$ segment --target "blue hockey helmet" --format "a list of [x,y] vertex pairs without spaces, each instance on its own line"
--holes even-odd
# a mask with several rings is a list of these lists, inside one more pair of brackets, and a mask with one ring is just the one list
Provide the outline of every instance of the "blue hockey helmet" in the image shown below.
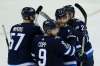
[[46,33],[48,29],[49,30],[56,28],[56,23],[53,19],[49,19],[45,21],[44,20],[43,27],[43,28]]
[[31,17],[35,16],[35,9],[31,7],[25,7],[23,8],[21,13],[23,18],[26,17],[33,16]]
[[73,6],[71,5],[67,5],[63,7],[65,11],[71,13],[75,14],[75,10]]
[[55,14],[56,19],[60,19],[58,18],[65,16],[66,14],[65,10],[63,9],[65,8],[59,8],[61,9],[57,9],[55,13]]

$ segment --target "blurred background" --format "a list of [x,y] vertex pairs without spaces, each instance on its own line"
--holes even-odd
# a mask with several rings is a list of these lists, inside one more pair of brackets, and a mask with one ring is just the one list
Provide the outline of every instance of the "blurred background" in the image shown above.
[[[100,0],[0,0],[0,66],[7,66],[7,56],[8,50],[4,35],[2,27],[2,25],[5,25],[7,33],[8,38],[9,36],[9,31],[12,25],[19,23],[21,23],[22,22],[21,11],[23,7],[30,6],[36,9],[37,9],[39,5],[43,5],[43,11],[47,13],[52,19],[55,19],[55,10],[58,8],[60,8],[65,5],[70,5],[68,4],[75,5],[73,4],[78,3],[82,5],[86,11],[88,15],[88,20],[87,25],[89,33],[91,43],[92,43],[94,50],[94,55],[95,65],[93,66],[99,66],[100,64],[100,55],[99,57],[100,53],[99,51],[100,49],[100,25],[99,27],[100,23]],[[76,7],[76,18],[78,18],[84,20],[82,15],[78,9]],[[38,22],[41,27],[42,27],[42,24],[44,20],[41,16],[38,18]]]

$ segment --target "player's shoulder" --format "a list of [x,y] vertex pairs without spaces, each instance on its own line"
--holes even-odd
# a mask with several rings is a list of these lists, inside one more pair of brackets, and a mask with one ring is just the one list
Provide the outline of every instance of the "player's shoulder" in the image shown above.
[[53,37],[56,39],[62,39],[60,38],[62,37],[58,36]]
[[40,26],[36,25],[34,25],[33,28],[35,28],[36,30],[40,29],[39,30],[41,29]]
[[80,25],[83,24],[84,26],[85,22],[79,19],[75,19],[77,18],[74,19],[76,24]]
[[79,29],[83,29],[85,27],[86,28],[85,22],[79,19],[72,19],[74,20],[74,24],[73,25],[76,30]]
[[40,26],[38,26],[32,23],[22,23],[21,25],[26,29],[24,30],[36,32],[39,30],[40,30]]
[[60,36],[44,36],[46,35],[42,36],[46,39],[44,40],[51,42],[49,43],[56,42],[57,42],[61,39]]
[[31,23],[25,24],[23,22],[23,26],[27,28],[25,29],[30,29],[36,31],[37,31],[41,29],[40,26],[33,24],[35,23]]
[[68,46],[66,45],[67,43],[59,36],[57,36],[55,37],[57,41],[56,40],[57,44],[57,45],[61,45]]
[[16,27],[22,27],[20,25],[22,24],[20,23],[18,24],[12,25],[11,27],[11,31]]
[[72,27],[68,25],[64,25],[66,26],[60,28],[61,33],[63,30],[65,32],[69,30],[72,30]]
[[68,26],[66,26],[61,29],[60,28],[60,33],[63,34],[64,33],[65,34],[66,32],[66,35],[72,33],[73,33],[73,29],[72,26],[66,25]]
[[33,39],[33,41],[37,42],[35,41],[40,41],[45,37],[42,35],[36,35]]
[[61,42],[63,39],[59,36],[55,36],[55,40],[58,42]]
[[21,25],[21,23],[17,24],[16,24],[12,26],[12,28],[17,27]]

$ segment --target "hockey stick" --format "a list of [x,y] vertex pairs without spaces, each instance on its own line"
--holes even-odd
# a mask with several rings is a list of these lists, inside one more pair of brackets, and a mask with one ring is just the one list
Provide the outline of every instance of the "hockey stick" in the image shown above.
[[42,11],[43,7],[43,6],[40,5],[36,11],[36,14],[38,14]]
[[[77,3],[75,3],[75,6],[80,10],[84,17],[85,21],[85,26],[87,23],[87,14],[85,10],[84,10],[82,6]],[[82,40],[82,51],[81,53],[83,56],[85,44],[85,35]],[[83,66],[83,63],[81,61],[80,66]]]
[[35,21],[34,21],[36,25],[38,25],[37,20],[40,12],[41,12],[43,8],[44,7],[40,5],[37,9],[36,12]]
[[85,10],[84,10],[82,6],[77,3],[75,3],[75,6],[80,10],[84,17],[85,21],[85,26],[87,23],[87,14]]
[[9,46],[9,42],[7,36],[6,29],[5,31],[5,27],[6,26],[2,25],[3,30],[6,41],[8,48]]
[[38,20],[37,20],[39,15],[40,15],[46,19],[50,19],[50,18],[46,13],[42,11],[43,7],[44,6],[39,6],[37,10],[36,9],[36,13],[35,24],[39,26]]
[[[46,19],[50,19],[50,18],[46,13],[42,11],[43,7],[44,6],[39,6],[37,10],[36,11],[36,15],[34,23],[39,26],[38,19],[39,15],[40,15]],[[42,31],[42,28],[41,29]],[[43,32],[44,32],[44,31],[43,30]]]
[[[45,19],[50,19],[50,18],[46,13],[42,11],[43,7],[44,6],[39,6],[37,10],[36,9],[36,14],[39,15],[43,16]],[[37,16],[36,18],[38,18]]]
[[49,20],[47,19],[51,19],[45,12],[41,11],[40,14],[42,16],[46,19]]
[[36,14],[37,14],[35,19],[35,23],[36,23],[39,15],[40,15],[46,19],[50,19],[50,18],[46,13],[42,11],[43,7],[44,6],[39,6],[37,10],[36,9]]

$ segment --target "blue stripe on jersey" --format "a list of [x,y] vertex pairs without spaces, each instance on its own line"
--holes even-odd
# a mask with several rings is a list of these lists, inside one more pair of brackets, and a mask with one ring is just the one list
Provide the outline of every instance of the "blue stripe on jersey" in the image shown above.
[[73,51],[72,51],[71,55],[72,57],[75,53],[75,47],[73,47]]
[[64,54],[66,55],[73,56],[75,53],[75,47],[71,46],[70,46]]
[[69,47],[65,53],[63,54],[68,55],[70,54],[68,53],[70,53],[72,48],[71,47],[70,45]]
[[64,62],[64,66],[77,66],[77,62],[75,61],[72,61],[68,62]]
[[71,50],[69,54],[71,56],[73,56],[75,54],[75,50],[76,50],[74,46],[71,46],[72,49]]
[[15,65],[10,65],[10,64],[7,66],[36,66],[36,64],[32,62],[28,62],[24,63]]
[[81,47],[81,45],[76,45],[76,49],[80,49]]
[[76,38],[76,36],[74,35],[71,35],[67,36],[67,38]]
[[93,49],[92,48],[86,52],[85,53],[87,56],[87,58],[91,57],[93,54]]

